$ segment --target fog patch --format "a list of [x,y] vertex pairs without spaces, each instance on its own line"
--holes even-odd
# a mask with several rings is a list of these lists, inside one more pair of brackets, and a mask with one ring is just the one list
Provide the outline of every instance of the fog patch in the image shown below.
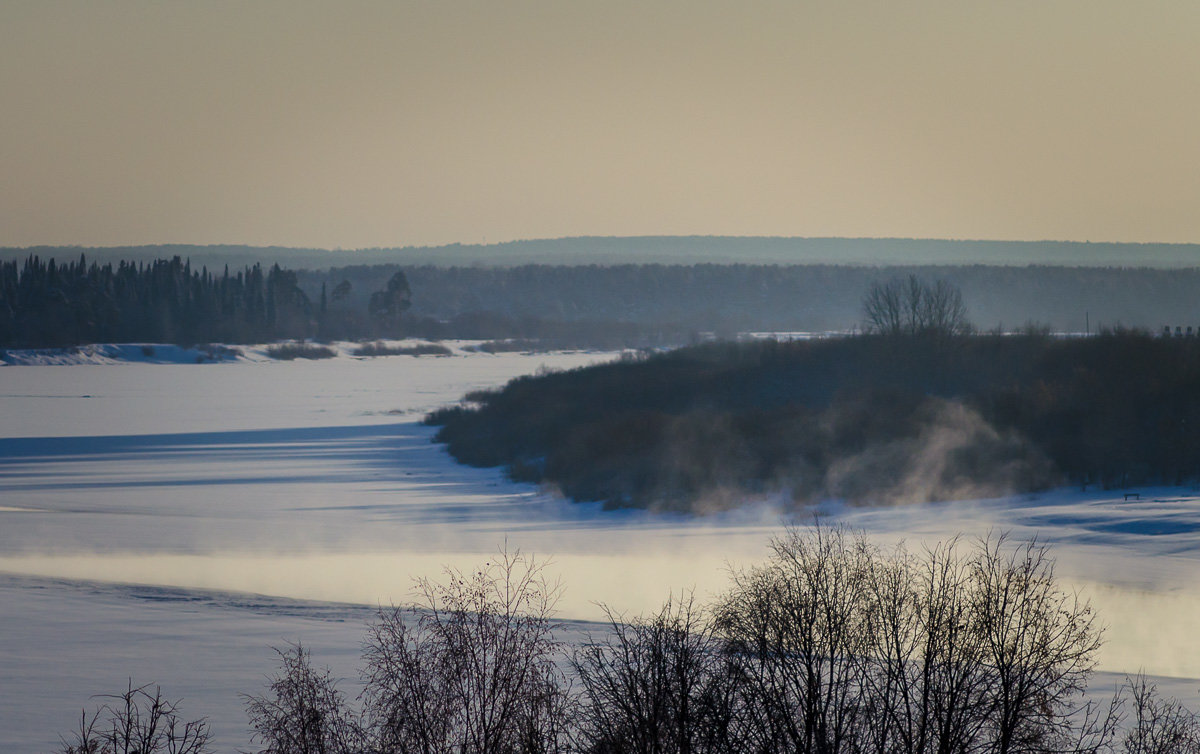
[[988,423],[978,412],[960,402],[927,397],[910,416],[908,434],[897,438],[870,438],[861,450],[833,458],[825,475],[824,492],[826,496],[856,502],[896,504],[998,497],[1051,486],[1057,481],[1052,462],[1013,432],[1001,432]]
[[[43,578],[241,592],[293,599],[381,606],[410,604],[416,578],[438,578],[448,568],[469,572],[489,557],[489,553],[438,551],[434,552],[350,552],[257,554],[226,552],[205,554],[149,553],[30,554],[0,556],[0,572]],[[715,548],[713,538],[664,546],[660,551],[633,552],[618,548],[610,553],[565,552],[548,556],[550,577],[561,580],[565,590],[558,606],[558,617],[565,620],[605,620],[604,604],[632,614],[652,611],[679,588],[694,589],[698,596],[709,597],[727,588],[730,565],[746,565],[760,558],[763,547],[721,552]]]
[[[774,411],[735,412],[700,409],[644,422],[647,437],[629,442],[639,448],[617,463],[610,458],[604,467],[613,471],[602,480],[616,496],[610,507],[644,507],[661,512],[677,511],[707,515],[754,503],[780,503],[796,512],[827,501],[882,505],[990,498],[1051,488],[1062,480],[1047,456],[1015,432],[995,428],[976,410],[960,401],[908,394],[874,393],[838,400],[820,412],[793,405]],[[605,428],[605,438],[639,430],[642,426],[614,424]],[[603,455],[612,440],[587,445]]]

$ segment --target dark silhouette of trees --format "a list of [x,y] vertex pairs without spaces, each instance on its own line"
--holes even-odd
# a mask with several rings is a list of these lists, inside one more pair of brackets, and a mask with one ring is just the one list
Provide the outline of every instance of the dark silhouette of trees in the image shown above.
[[349,297],[353,289],[352,285],[349,280],[344,279],[333,288],[332,293],[332,303],[337,304],[343,302]]
[[[415,606],[382,611],[365,638],[359,703],[346,699],[327,669],[316,669],[302,646],[279,650],[280,666],[263,696],[247,696],[247,713],[261,754],[617,754],[1178,754],[1200,752],[1200,717],[1173,700],[1163,699],[1144,677],[1132,678],[1109,699],[1087,695],[1101,632],[1089,604],[1059,585],[1046,548],[992,534],[970,544],[956,539],[918,552],[874,545],[863,534],[820,526],[788,530],[774,540],[766,563],[734,573],[731,587],[710,606],[698,606],[689,594],[670,599],[658,612],[629,620],[610,612],[606,632],[578,644],[571,655],[555,637],[552,616],[558,587],[546,580],[540,563],[507,551],[472,572],[447,571],[443,581],[420,581]],[[210,751],[205,721],[181,722],[175,704],[130,682],[128,691],[81,720],[80,730],[62,743],[61,754],[205,754]]]
[[877,282],[872,284],[863,300],[864,326],[868,332],[891,336],[906,335],[912,336],[923,335],[948,336],[968,334],[972,329],[959,288],[943,278],[929,283],[913,274],[903,278],[897,276],[883,283]]
[[325,299],[325,282],[322,283],[322,300],[326,302],[322,308],[319,320],[319,336],[323,339],[347,339],[365,336],[370,329],[360,307],[356,309],[349,301],[353,288],[350,281],[344,279],[333,287],[329,297]]
[[266,287],[267,325],[274,338],[305,338],[314,333],[316,324],[315,313],[307,295],[299,288],[296,272],[289,270],[284,270],[276,264],[271,267],[268,273]]
[[109,700],[91,713],[83,712],[78,729],[62,740],[60,754],[207,754],[211,753],[209,725],[203,718],[187,721],[180,717],[179,704],[163,698],[160,689],[143,686],[134,687],[131,679],[125,692],[100,697]]
[[347,280],[334,287],[331,301],[323,289],[316,305],[301,287],[297,272],[274,265],[265,270],[257,264],[232,274],[227,266],[219,275],[205,268],[193,269],[189,261],[177,257],[145,263],[89,264],[82,254],[77,261],[61,264],[31,256],[22,263],[0,263],[0,347],[56,347],[101,342],[247,343],[315,337],[366,337],[374,326],[396,334],[411,294],[403,273],[395,273],[374,304],[370,324],[364,308],[355,309],[347,303],[352,287]]
[[[317,269],[296,269],[298,285],[312,301],[317,337],[344,338],[383,337],[367,311],[372,293],[385,293],[387,280],[402,270],[412,291],[410,307],[403,313],[403,333],[419,337],[536,338],[568,346],[658,346],[691,343],[703,333],[779,332],[847,330],[864,324],[863,295],[882,280],[944,281],[970,303],[970,318],[982,329],[1013,329],[1028,321],[1047,322],[1057,331],[1097,332],[1097,323],[1126,325],[1196,332],[1194,300],[1200,287],[1200,269],[1157,269],[1074,267],[902,266],[882,268],[821,265],[667,264],[473,266],[461,267],[366,264],[326,269],[329,259]],[[26,259],[0,262],[0,328],[11,328],[13,315],[33,302],[27,298],[17,305],[17,287]],[[61,333],[58,344],[72,340],[77,316],[58,316],[52,302],[42,302],[46,331]],[[214,259],[199,249],[162,247],[163,260],[146,259],[146,249],[128,251],[144,261],[123,263],[136,269],[169,260],[173,256]],[[103,297],[85,308],[77,291],[68,291],[67,306],[80,306],[79,322],[104,321],[107,302]],[[36,250],[43,262],[56,254],[56,282],[62,282],[61,268],[78,267],[78,250],[44,248]],[[292,266],[312,264],[312,258],[296,255]],[[0,344],[14,345],[12,334],[0,331]],[[324,312],[319,305],[322,285],[327,291]],[[23,345],[53,345],[27,337]],[[207,267],[220,279],[222,264]],[[261,292],[260,313],[267,305],[265,290]],[[260,259],[280,258],[262,249]],[[265,278],[272,264],[259,265]],[[20,335],[36,333],[23,324]],[[236,260],[255,258],[250,250]]]
[[732,683],[735,661],[725,652],[706,614],[689,593],[668,601],[656,614],[629,620],[608,611],[608,636],[592,637],[575,651],[571,662],[582,688],[577,734],[583,750],[596,753],[663,754],[712,754],[732,751],[736,684]]
[[741,660],[739,679],[743,723],[741,734],[750,750],[765,752],[853,752],[866,721],[860,711],[872,651],[870,625],[866,619],[869,549],[840,530],[820,530],[812,537],[794,531],[773,542],[769,563],[734,575],[734,586],[717,607],[717,631],[730,642],[730,651]]
[[1149,683],[1145,676],[1140,674],[1127,680],[1128,696],[1132,719],[1124,737],[1121,751],[1125,754],[1200,754],[1200,716],[1175,700],[1162,698],[1153,684]]
[[443,581],[420,580],[416,607],[384,611],[369,631],[364,657],[364,709],[375,752],[434,754],[466,751],[482,754],[557,752],[568,749],[568,699],[564,675],[555,660],[560,650],[551,621],[561,588],[544,577],[544,565],[517,552],[503,551],[481,568],[470,573],[448,570]]
[[767,564],[736,574],[734,586],[718,605],[716,627],[740,665],[738,715],[741,750],[818,753],[917,752],[1092,752],[1111,745],[1117,719],[1117,706],[1088,703],[1083,696],[1101,638],[1089,606],[1058,586],[1044,548],[1034,544],[1012,547],[1002,535],[985,538],[964,554],[954,542],[915,556],[901,547],[889,553],[842,529],[791,530],[775,540]]
[[1073,707],[1082,696],[1101,644],[1099,627],[1090,606],[1076,594],[1064,591],[1056,582],[1046,548],[1032,542],[1012,548],[1003,536],[994,536],[980,542],[969,562],[972,614],[983,651],[979,659],[989,672],[987,730],[996,754],[1044,750],[1074,740],[1076,719],[1080,714],[1089,722],[1087,711]]
[[400,334],[401,315],[411,306],[411,291],[406,277],[403,271],[397,271],[389,279],[384,289],[371,294],[368,305],[368,312],[379,334],[395,336]]
[[306,295],[298,288],[296,273],[274,266],[266,273],[258,264],[233,274],[227,268],[218,276],[205,269],[193,270],[189,262],[176,258],[145,264],[89,265],[82,255],[77,262],[61,265],[31,257],[20,267],[15,263],[0,265],[0,345],[22,347],[64,346],[95,342],[172,342],[188,344],[207,342],[259,342],[287,337],[304,337],[313,333],[313,313]]
[[1055,338],[1039,333],[943,338],[844,337],[809,341],[713,343],[561,373],[518,378],[499,390],[474,392],[469,403],[431,413],[425,421],[439,427],[437,438],[460,463],[504,467],[514,480],[553,482],[568,497],[623,506],[699,510],[734,504],[756,495],[784,492],[799,502],[831,497],[866,503],[978,497],[1041,489],[1066,482],[1114,487],[1135,484],[1182,484],[1200,479],[1200,391],[1200,340],[1159,338],[1133,331],[1108,331],[1089,338]]
[[253,734],[252,742],[263,746],[258,754],[355,754],[364,750],[365,734],[328,669],[319,669],[312,666],[310,653],[299,644],[286,649],[276,649],[280,662],[279,673],[270,680],[268,695],[259,696],[245,695],[247,714]]

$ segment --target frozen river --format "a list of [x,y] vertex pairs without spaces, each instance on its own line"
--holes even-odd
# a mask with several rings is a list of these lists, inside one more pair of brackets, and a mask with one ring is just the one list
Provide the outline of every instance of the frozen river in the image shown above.
[[[610,358],[612,354],[489,355],[458,350],[453,357],[393,357],[302,362],[245,361],[205,365],[135,363],[0,367],[0,679],[0,750],[16,754],[49,750],[93,695],[123,688],[127,678],[156,682],[191,715],[210,715],[219,751],[247,745],[239,692],[258,692],[273,663],[269,646],[301,640],[340,674],[353,676],[363,625],[376,605],[406,602],[414,576],[435,575],[445,563],[469,568],[505,545],[553,558],[552,572],[567,585],[560,613],[570,622],[597,618],[599,601],[632,613],[658,604],[674,589],[693,587],[702,596],[722,589],[729,566],[755,561],[786,518],[765,502],[733,514],[698,519],[612,511],[562,501],[549,492],[507,482],[499,471],[459,467],[434,443],[419,417],[469,391],[541,369],[566,369]],[[826,508],[823,515],[855,525],[884,540],[931,541],[1000,527],[1052,543],[1063,578],[1087,591],[1109,627],[1102,665],[1111,672],[1146,671],[1186,679],[1165,684],[1169,692],[1194,695],[1200,660],[1192,637],[1200,619],[1200,502],[1190,490],[1141,490],[1137,502],[1113,492],[1063,491],[1041,496],[884,509]]]

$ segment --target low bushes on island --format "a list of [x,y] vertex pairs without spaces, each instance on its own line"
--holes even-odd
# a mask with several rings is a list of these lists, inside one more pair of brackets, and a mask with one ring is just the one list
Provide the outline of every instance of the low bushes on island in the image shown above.
[[445,346],[435,343],[419,343],[414,345],[404,346],[390,345],[382,341],[360,343],[353,351],[353,355],[359,357],[371,357],[397,355],[420,356],[450,356],[453,352]]
[[308,359],[313,360],[334,358],[338,354],[335,350],[327,346],[309,343],[285,343],[268,346],[266,353],[270,358],[281,360]]
[[1083,485],[1178,484],[1200,479],[1200,373],[1200,341],[1112,330],[1092,338],[1055,338],[1036,331],[1018,335],[898,336],[868,335],[793,342],[717,342],[570,371],[517,378],[501,389],[473,393],[468,402],[429,414],[425,422],[439,427],[437,438],[460,463],[503,467],[514,480],[551,483],[572,499],[605,501],[608,505],[698,510],[728,505],[750,496],[783,492],[799,502],[831,497],[863,502],[900,502],[994,496],[1070,482]]

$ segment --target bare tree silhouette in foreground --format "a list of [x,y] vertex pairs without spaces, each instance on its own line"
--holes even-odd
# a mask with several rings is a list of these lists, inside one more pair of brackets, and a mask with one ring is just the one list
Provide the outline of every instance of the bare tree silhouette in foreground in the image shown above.
[[272,754],[352,754],[366,750],[363,730],[328,668],[317,669],[312,666],[310,654],[299,643],[287,649],[276,649],[280,662],[280,673],[270,681],[268,695],[258,696],[244,695],[250,726],[253,731],[252,741],[266,746],[262,751]]
[[91,712],[82,712],[78,729],[62,740],[60,754],[208,754],[210,733],[207,721],[203,719],[184,721],[180,718],[178,703],[163,699],[160,688],[147,685],[135,687],[130,679],[126,692],[97,697],[110,700]]
[[[280,665],[264,696],[247,696],[247,710],[259,754],[734,754],[1200,754],[1200,719],[1175,701],[1162,698],[1142,676],[1132,678],[1107,701],[1087,692],[1102,634],[1090,604],[1059,584],[1046,547],[993,534],[971,543],[957,539],[915,552],[901,545],[885,549],[844,528],[792,528],[775,538],[767,562],[733,573],[731,587],[708,607],[683,594],[647,616],[628,618],[610,611],[604,632],[569,650],[552,633],[560,586],[547,580],[544,563],[505,550],[476,571],[446,570],[443,580],[418,580],[414,606],[382,610],[363,641],[362,693],[355,702],[342,695],[328,669],[316,669],[301,645],[278,651]],[[210,750],[204,720],[180,724],[175,705],[131,683],[128,691],[81,720],[80,731],[60,749],[63,754],[205,754]]]
[[377,622],[369,628],[364,651],[364,711],[374,751],[404,753],[474,752],[480,754],[566,751],[570,700],[566,679],[556,660],[562,649],[553,634],[552,618],[562,588],[545,577],[545,563],[503,549],[493,560],[469,574],[448,568],[442,581],[419,580],[416,606],[382,611]]

